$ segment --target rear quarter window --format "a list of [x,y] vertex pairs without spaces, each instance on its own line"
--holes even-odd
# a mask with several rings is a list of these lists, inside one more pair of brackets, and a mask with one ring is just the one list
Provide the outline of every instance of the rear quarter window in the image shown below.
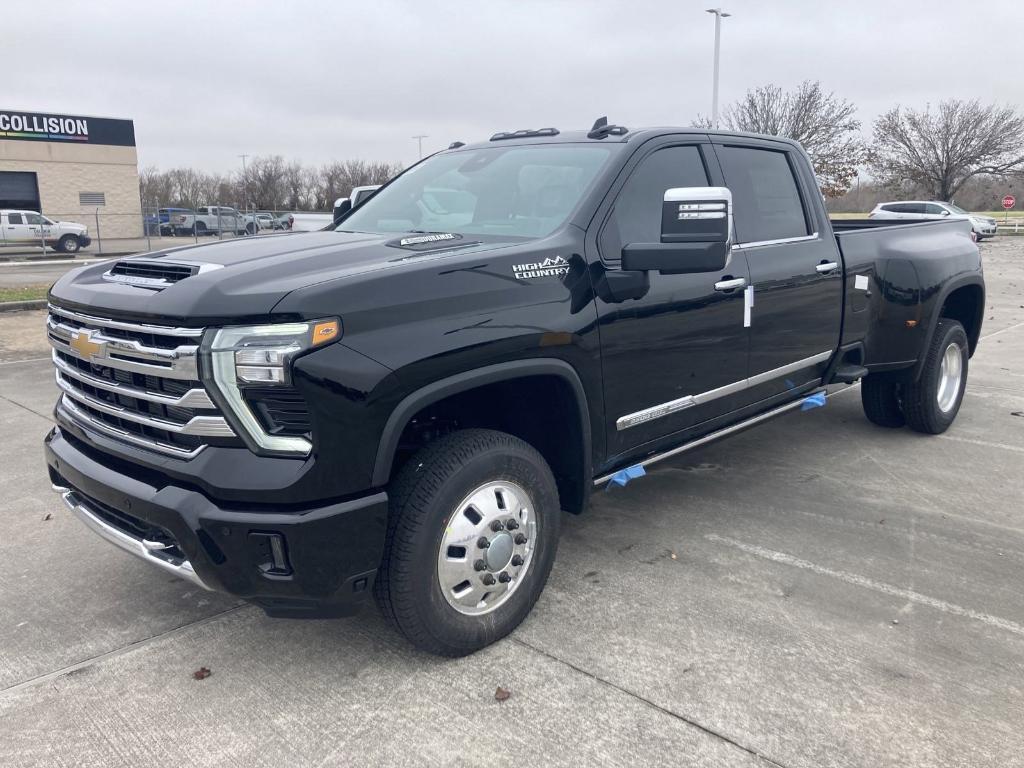
[[769,241],[807,236],[810,232],[803,204],[794,174],[786,152],[748,147],[718,146],[717,151],[726,183],[732,194],[734,219],[737,237],[740,243]]

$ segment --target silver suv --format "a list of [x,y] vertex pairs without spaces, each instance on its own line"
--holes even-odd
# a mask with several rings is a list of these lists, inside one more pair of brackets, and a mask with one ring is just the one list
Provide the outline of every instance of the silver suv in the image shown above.
[[997,222],[993,218],[970,213],[951,203],[935,201],[901,201],[879,203],[869,214],[869,218],[894,219],[930,219],[953,218],[970,220],[977,241],[997,235]]

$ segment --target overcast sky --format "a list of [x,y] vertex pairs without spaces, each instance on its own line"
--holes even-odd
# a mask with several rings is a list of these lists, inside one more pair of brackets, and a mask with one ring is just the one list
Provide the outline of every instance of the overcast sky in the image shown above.
[[[172,2],[39,0],[5,3],[0,58],[0,108],[130,118],[135,120],[140,166],[192,166],[221,171],[235,170],[239,154],[279,154],[308,163],[351,158],[411,162],[417,157],[415,134],[425,134],[424,151],[436,150],[455,140],[476,141],[500,130],[553,125],[563,129],[587,127],[600,114],[627,126],[689,124],[698,113],[710,114],[713,32],[710,0],[401,1],[321,2]],[[1021,0],[964,1],[723,0],[723,7],[734,14],[723,22],[721,89],[723,104],[740,97],[748,87],[769,83],[788,87],[811,78],[857,104],[866,130],[875,116],[897,103],[918,107],[950,97],[1024,103],[1024,62],[1021,58],[1024,6]]]

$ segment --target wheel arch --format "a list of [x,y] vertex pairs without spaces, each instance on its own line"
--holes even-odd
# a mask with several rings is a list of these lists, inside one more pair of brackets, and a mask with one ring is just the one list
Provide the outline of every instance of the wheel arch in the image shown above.
[[934,309],[929,320],[928,332],[922,343],[921,352],[913,370],[913,380],[917,380],[920,376],[926,361],[926,352],[936,331],[939,321],[943,317],[956,320],[962,324],[968,337],[969,354],[973,355],[978,343],[983,318],[985,301],[985,287],[982,278],[977,275],[970,275],[949,282],[935,300]]
[[559,489],[563,497],[563,508],[576,514],[582,511],[589,496],[592,474],[592,438],[588,402],[583,385],[575,369],[566,361],[555,358],[539,358],[509,361],[459,373],[428,384],[406,395],[394,408],[385,423],[376,453],[372,478],[373,486],[380,487],[386,485],[391,478],[402,435],[413,418],[424,410],[449,398],[494,385],[535,377],[555,377],[567,387],[576,406],[575,421],[579,431],[578,445],[574,446],[571,458],[571,472],[573,481],[567,485],[560,480]]

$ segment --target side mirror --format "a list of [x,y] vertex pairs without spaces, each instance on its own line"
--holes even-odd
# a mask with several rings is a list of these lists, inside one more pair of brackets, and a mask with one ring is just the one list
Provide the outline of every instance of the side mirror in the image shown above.
[[949,210],[943,209],[941,213],[942,216],[947,216],[951,215]]
[[626,244],[622,251],[622,269],[628,271],[656,271],[668,274],[681,274],[719,271],[725,268],[729,260],[731,244],[732,201],[730,190],[723,187],[671,188],[664,193],[660,243]]
[[333,221],[335,224],[339,223],[341,218],[351,210],[352,206],[351,201],[347,198],[339,198],[334,202],[333,215]]

